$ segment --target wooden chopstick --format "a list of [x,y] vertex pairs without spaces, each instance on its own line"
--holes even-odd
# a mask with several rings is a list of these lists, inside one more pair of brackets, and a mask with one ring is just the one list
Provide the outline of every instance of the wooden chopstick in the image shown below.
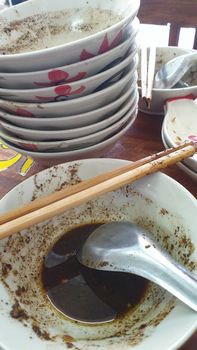
[[194,142],[188,142],[180,145],[175,148],[170,148],[166,150],[149,156],[134,162],[122,167],[103,174],[99,175],[95,177],[84,181],[75,185],[71,185],[66,187],[59,191],[57,191],[49,195],[36,199],[33,201],[9,212],[0,216],[0,225],[15,219],[21,216],[29,213],[39,209],[54,202],[62,199],[76,193],[88,188],[94,185],[102,182],[108,179],[119,175],[125,172],[136,168],[142,165],[159,158],[162,155],[167,155],[173,151],[171,150],[178,150],[184,148],[186,144],[191,146]]
[[148,69],[147,60],[147,48],[144,46],[142,46],[141,51],[141,94],[142,98],[146,101],[147,87],[148,82],[147,79],[147,67]]
[[148,79],[147,87],[146,100],[148,105],[148,109],[152,108],[151,107],[152,95],[152,91],[154,79],[155,71],[156,53],[156,48],[154,47],[150,47],[149,61],[148,68]]
[[[130,168],[127,166],[108,173],[105,173],[96,177],[76,185],[71,186],[67,193],[67,197],[55,201],[50,204],[47,199],[53,195],[44,197],[45,203],[42,202],[42,207],[33,211],[24,214],[26,207],[20,208],[20,215],[12,220],[0,225],[0,239],[4,238],[18,231],[29,227],[30,226],[51,218],[62,213],[67,210],[84,203],[85,202],[94,199],[99,196],[106,193],[117,189],[124,185],[131,183],[145,176],[155,172],[184,159],[187,157],[192,156],[195,152],[194,143],[190,142],[171,149],[167,150],[160,153],[143,159],[136,162],[132,163]],[[60,194],[60,192],[55,194]],[[71,191],[69,195],[69,191]]]
[[155,71],[156,53],[156,47],[150,47],[149,57],[148,61],[147,48],[142,46],[141,51],[141,91],[142,97],[145,101],[149,110],[151,107],[152,96],[152,92],[154,80]]

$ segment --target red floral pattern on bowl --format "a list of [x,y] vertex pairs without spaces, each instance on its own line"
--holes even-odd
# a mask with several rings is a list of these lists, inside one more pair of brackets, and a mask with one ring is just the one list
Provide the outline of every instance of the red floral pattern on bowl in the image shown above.
[[49,72],[48,75],[49,82],[34,82],[34,85],[44,87],[48,87],[58,85],[64,83],[69,83],[77,81],[82,79],[86,77],[87,73],[85,72],[79,72],[76,76],[72,77],[69,76],[69,73],[66,72],[62,70],[57,69],[57,70],[54,69]]
[[[98,50],[98,51],[97,55],[104,53],[112,49],[118,45],[120,44],[120,43],[123,39],[123,34],[122,29],[116,36],[111,43],[110,45],[107,33],[106,35],[105,35],[103,40]],[[81,61],[97,56],[84,49],[81,52],[80,57],[80,61]]]
[[6,106],[4,106],[3,109],[12,114],[25,117],[35,117],[35,115],[27,110],[22,108],[15,108],[15,110],[13,110],[9,108]]
[[54,93],[56,94],[55,98],[53,95],[52,97],[36,96],[37,99],[44,101],[61,101],[66,100],[66,99],[68,96],[77,95],[81,93],[86,90],[85,86],[82,85],[81,87],[76,90],[72,90],[72,87],[69,85],[62,85],[57,87],[54,89]]

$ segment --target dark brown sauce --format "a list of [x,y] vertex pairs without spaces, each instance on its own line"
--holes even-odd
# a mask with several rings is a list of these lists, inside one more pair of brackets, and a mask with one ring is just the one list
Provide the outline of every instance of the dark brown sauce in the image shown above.
[[146,292],[148,285],[148,281],[141,277],[135,275],[124,273],[101,271],[90,269],[83,266],[79,263],[76,257],[76,252],[82,245],[85,240],[100,224],[90,224],[75,228],[68,232],[56,242],[52,249],[46,257],[42,272],[42,277],[43,285],[48,297],[53,305],[61,312],[69,318],[83,322],[90,323],[90,322],[97,323],[111,321],[123,314],[140,302]]

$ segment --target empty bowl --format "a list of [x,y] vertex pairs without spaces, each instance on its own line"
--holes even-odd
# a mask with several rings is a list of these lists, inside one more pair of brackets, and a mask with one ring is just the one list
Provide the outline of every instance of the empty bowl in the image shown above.
[[[41,280],[41,273],[44,259],[55,242],[72,229],[87,224],[127,220],[141,225],[150,231],[164,249],[169,249],[170,254],[176,259],[190,267],[195,266],[197,255],[196,215],[197,201],[186,189],[174,180],[162,173],[158,172],[117,190],[103,195],[91,201],[67,211],[60,215],[0,241],[0,251],[1,255],[0,266],[2,273],[0,284],[0,322],[1,326],[0,339],[0,345],[7,350],[21,350],[21,344],[25,344],[27,350],[60,350],[64,349],[93,350],[131,350],[135,348],[139,350],[157,349],[162,350],[175,350],[183,344],[196,328],[197,324],[197,314],[160,287],[150,283],[142,299],[135,307],[114,321],[103,324],[90,325],[73,321],[59,313],[46,296]],[[116,159],[101,159],[97,158],[66,163],[43,171],[27,179],[9,192],[1,201],[1,214],[26,204],[35,199],[59,190],[63,187],[79,182],[128,164],[129,162]],[[13,318],[17,313],[17,304],[20,311],[20,318]],[[65,297],[65,303],[69,302]]]
[[[31,150],[42,151],[48,150],[52,151],[59,150],[65,150],[78,149],[90,146],[96,143],[100,142],[116,132],[126,124],[129,117],[133,114],[136,109],[138,99],[136,94],[134,103],[129,102],[121,112],[112,117],[101,122],[80,128],[56,131],[45,131],[31,130],[17,127],[10,129],[8,125],[2,124],[2,129],[0,129],[0,135],[3,139],[8,141],[22,148]],[[4,130],[12,130],[12,133],[8,133]],[[15,135],[12,134],[15,130]],[[118,117],[118,120],[115,119]]]
[[[18,146],[24,149],[42,152],[48,151],[49,152],[56,152],[68,150],[68,151],[73,150],[82,149],[99,143],[108,138],[112,135],[116,133],[122,128],[126,125],[131,116],[136,110],[136,103],[132,109],[128,112],[121,118],[113,124],[106,127],[100,131],[94,132],[82,137],[77,137],[77,130],[80,135],[80,130],[74,129],[76,133],[76,138],[72,138],[72,128],[70,133],[69,130],[64,131],[65,137],[57,135],[63,139],[56,141],[33,141],[37,138],[35,133],[32,132],[32,140],[28,139],[16,137],[12,135],[0,130],[0,135],[3,140],[7,140],[13,144]],[[50,139],[50,137],[48,134],[47,138]],[[52,138],[56,138],[54,134]]]
[[21,127],[30,129],[47,130],[57,130],[64,129],[69,128],[67,129],[86,126],[104,120],[120,110],[126,102],[125,101],[132,95],[136,95],[132,93],[136,89],[136,85],[132,88],[129,83],[122,92],[120,96],[114,101],[102,107],[92,111],[85,113],[75,115],[50,118],[46,117],[39,118],[33,117],[24,116],[24,117],[8,113],[0,109],[0,116],[2,120],[10,122],[16,125]]
[[28,89],[22,90],[6,89],[0,88],[0,98],[4,98],[8,100],[23,102],[31,102],[35,103],[48,102],[57,102],[82,97],[101,90],[115,82],[123,75],[124,71],[128,66],[132,67],[132,66],[136,67],[136,55],[137,47],[135,50],[129,53],[126,58],[121,61],[120,63],[109,69],[101,73],[95,75],[91,77],[74,82],[64,84],[56,86],[48,87],[44,87],[36,89]]
[[100,91],[93,93],[93,94],[68,101],[64,101],[44,103],[39,104],[33,103],[26,103],[11,101],[0,99],[0,108],[9,112],[19,115],[30,117],[41,117],[46,116],[51,117],[66,116],[84,113],[88,112],[113,102],[120,95],[129,82],[131,86],[136,85],[137,78],[136,71],[137,61],[137,57],[135,64],[130,67],[125,71],[124,75],[121,79],[110,86]]
[[[75,127],[70,129],[52,130],[39,130],[29,129],[22,127],[18,127],[7,122],[0,121],[0,135],[4,138],[13,143],[17,144],[22,147],[22,144],[27,145],[29,140],[33,141],[54,141],[60,140],[59,144],[63,145],[62,140],[70,140],[83,137],[91,134],[99,132],[103,129],[103,135],[105,134],[106,130],[109,126],[115,126],[116,121],[117,123],[129,110],[132,114],[134,107],[135,109],[138,99],[138,95],[135,89],[129,97],[123,106],[114,114],[97,123],[93,123],[90,118],[88,126],[78,127],[77,121]],[[47,143],[43,142],[43,149],[47,149]],[[17,137],[24,140],[13,139]],[[31,146],[33,147],[33,142],[31,142]],[[7,138],[5,132],[7,131]],[[53,147],[48,147],[49,148],[55,148]],[[37,144],[37,142],[34,143]]]
[[39,71],[30,72],[12,73],[6,73],[0,72],[0,87],[10,89],[31,89],[41,87],[45,87],[54,86],[65,83],[69,83],[83,79],[92,76],[112,67],[119,62],[123,60],[129,50],[134,51],[137,46],[135,38],[139,29],[139,21],[136,17],[130,25],[128,36],[125,41],[119,45],[113,48],[108,51],[101,54],[76,63],[64,66],[57,67],[50,69]]
[[121,129],[113,135],[109,137],[105,140],[101,142],[91,146],[75,150],[68,151],[64,151],[44,152],[29,151],[18,147],[7,141],[2,138],[2,141],[10,148],[14,150],[18,153],[21,153],[26,155],[33,159],[43,166],[48,167],[57,164],[59,164],[65,161],[87,158],[100,157],[110,149],[126,132],[131,127],[135,120],[137,116],[137,110],[132,116],[129,111],[130,117],[126,125]]
[[0,17],[1,45],[0,43],[0,72],[18,72],[40,70],[74,63],[105,52],[121,43],[127,36],[129,29],[129,25],[136,15],[140,4],[140,0],[127,0],[123,1],[117,0],[98,0],[100,1],[90,0],[87,1],[79,0],[66,1],[62,0],[53,1],[39,0],[31,0],[14,7],[9,8],[1,12]]

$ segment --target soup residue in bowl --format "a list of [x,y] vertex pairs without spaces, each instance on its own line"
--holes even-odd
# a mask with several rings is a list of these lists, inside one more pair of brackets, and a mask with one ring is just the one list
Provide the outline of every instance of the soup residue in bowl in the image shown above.
[[[0,288],[1,296],[0,300],[1,320],[5,320],[16,326],[25,341],[31,334],[31,343],[33,348],[35,343],[44,344],[43,340],[48,341],[52,349],[70,348],[77,349],[109,349],[113,350],[123,347],[130,349],[152,334],[154,327],[159,325],[176,305],[175,298],[162,288],[151,282],[144,281],[135,290],[131,284],[138,280],[129,275],[132,281],[126,281],[125,288],[122,288],[123,278],[117,275],[114,280],[111,276],[104,279],[104,275],[83,273],[80,268],[75,256],[77,250],[91,231],[99,224],[114,221],[131,221],[141,226],[152,234],[161,246],[165,249],[176,259],[192,270],[197,267],[193,256],[194,246],[190,238],[185,219],[178,216],[149,197],[153,184],[150,176],[147,187],[147,182],[128,186],[100,197],[81,206],[72,209],[52,219],[33,226],[25,231],[14,234],[0,243],[0,261],[1,281]],[[84,171],[88,171],[86,163],[82,163],[54,167],[39,174],[27,180],[28,188],[33,188],[31,195],[32,200],[45,194],[54,192],[69,184],[71,185],[80,182]],[[92,297],[85,299],[83,294],[79,291],[80,280],[85,282],[81,284]],[[17,193],[19,205],[26,194],[26,190],[20,187]],[[109,312],[104,314],[102,309],[96,308],[95,297]],[[138,289],[137,298],[131,299],[134,291]],[[93,307],[93,312],[87,313],[89,307]],[[62,288],[64,297],[59,296]],[[157,174],[157,180],[163,174]],[[6,322],[1,321],[3,328]],[[82,301],[78,300],[81,295]]]
[[127,312],[142,300],[149,283],[146,279],[139,276],[127,273],[102,271],[91,269],[81,265],[78,261],[76,253],[81,247],[87,238],[100,224],[89,224],[76,227],[68,232],[56,242],[46,257],[43,267],[42,276],[43,285],[50,301],[63,315],[75,320],[88,323],[94,323],[109,322],[119,317]]
[[38,14],[8,23],[2,22],[0,25],[0,37],[1,41],[0,48],[0,55],[21,53],[40,50],[64,44],[78,40],[96,33],[110,27],[121,20],[122,16],[111,10],[105,9],[93,8],[78,9],[72,9]]

